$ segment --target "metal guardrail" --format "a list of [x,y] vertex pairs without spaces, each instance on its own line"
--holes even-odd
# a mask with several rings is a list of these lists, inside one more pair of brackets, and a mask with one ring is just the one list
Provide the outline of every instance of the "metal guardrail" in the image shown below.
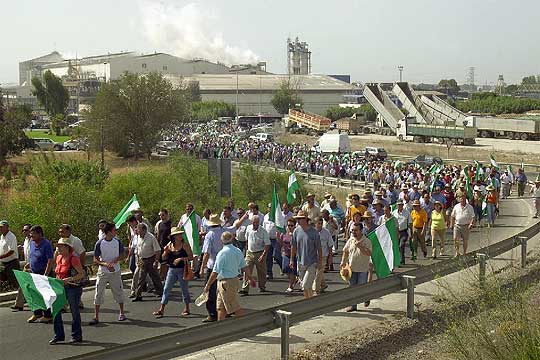
[[528,228],[515,235],[504,240],[471,252],[458,258],[443,261],[408,271],[400,274],[355,287],[346,288],[320,295],[307,301],[303,300],[255,312],[242,317],[186,329],[134,342],[84,355],[78,355],[71,359],[94,359],[113,358],[117,360],[140,359],[161,359],[184,355],[247,337],[280,327],[278,309],[292,313],[290,317],[292,322],[297,322],[344,308],[352,303],[359,303],[378,298],[407,288],[404,276],[413,276],[415,284],[421,284],[452,273],[463,270],[479,263],[479,254],[486,254],[488,258],[500,255],[521,244],[517,239],[521,237],[530,238],[540,232],[540,221]]

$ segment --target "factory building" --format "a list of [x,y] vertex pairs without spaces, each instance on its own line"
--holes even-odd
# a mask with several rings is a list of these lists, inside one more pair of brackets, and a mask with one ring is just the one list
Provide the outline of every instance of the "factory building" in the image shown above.
[[337,105],[343,101],[343,96],[353,90],[353,86],[347,83],[325,75],[283,75],[269,74],[265,75],[239,74],[199,74],[188,77],[182,77],[171,75],[165,75],[174,85],[179,86],[188,81],[197,81],[199,85],[202,101],[223,101],[235,105],[238,101],[238,112],[242,115],[254,115],[258,114],[279,115],[271,104],[271,99],[284,81],[290,81],[291,87],[297,91],[304,103],[304,109],[314,113],[323,114],[328,107]]

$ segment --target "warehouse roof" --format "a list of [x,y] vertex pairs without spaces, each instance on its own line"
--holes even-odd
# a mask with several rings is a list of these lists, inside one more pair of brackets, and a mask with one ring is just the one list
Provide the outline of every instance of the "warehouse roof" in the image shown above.
[[[275,90],[279,88],[282,82],[290,80],[293,88],[298,88],[302,90],[324,90],[345,91],[352,90],[354,87],[349,84],[330,77],[326,75],[277,75],[273,74],[265,75],[238,74],[238,89],[241,91]],[[237,76],[234,72],[233,74],[206,74],[194,75],[190,77],[182,77],[174,75],[165,75],[174,85],[178,85],[183,81],[198,81],[201,91],[220,91],[235,90],[237,87]]]

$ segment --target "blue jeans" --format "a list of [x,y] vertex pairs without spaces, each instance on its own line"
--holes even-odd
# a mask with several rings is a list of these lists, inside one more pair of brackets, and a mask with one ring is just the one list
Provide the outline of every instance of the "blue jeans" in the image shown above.
[[[368,277],[368,272],[352,272],[351,277],[349,281],[349,286],[353,286],[362,284],[367,283]],[[355,310],[357,310],[357,304],[353,304],[351,307]]]
[[[79,307],[80,301],[82,294],[82,287],[66,287],[65,290],[66,297],[69,304],[72,316],[72,325],[71,336],[73,340],[82,340],[82,336],[81,319]],[[60,312],[54,317],[54,338],[61,341],[65,341],[65,335],[62,317],[62,313]]]
[[273,266],[274,260],[275,260],[280,268],[281,270],[282,266],[282,260],[281,247],[276,239],[270,239],[271,243],[268,254],[266,259],[267,267],[267,274],[269,275],[273,275],[273,270],[272,272]]
[[491,203],[488,203],[487,206],[487,217],[488,223],[493,224],[494,224],[496,217],[496,205]]
[[166,305],[169,300],[169,295],[171,290],[177,281],[179,281],[182,292],[183,300],[185,304],[189,304],[191,299],[190,298],[189,290],[188,285],[188,281],[184,280],[183,277],[184,271],[184,267],[180,268],[169,268],[167,274],[163,291],[162,299],[160,304]]

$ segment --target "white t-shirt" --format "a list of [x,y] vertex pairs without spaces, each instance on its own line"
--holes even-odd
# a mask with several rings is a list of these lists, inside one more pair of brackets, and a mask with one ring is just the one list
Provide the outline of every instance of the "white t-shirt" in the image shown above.
[[256,230],[253,229],[253,225],[248,225],[246,231],[246,237],[248,244],[248,250],[252,252],[256,252],[263,251],[265,246],[271,244],[268,233],[260,224]]
[[146,259],[151,257],[157,252],[162,250],[155,236],[148,232],[147,232],[143,239],[140,235],[136,235],[137,241],[137,253],[142,259]]
[[455,224],[462,225],[462,226],[467,225],[469,225],[471,222],[475,217],[474,211],[473,207],[469,204],[467,203],[463,208],[460,202],[454,206],[451,216],[455,219]]
[[17,240],[15,235],[11,231],[7,231],[6,235],[0,234],[0,255],[4,255],[13,249],[13,253],[10,256],[0,259],[1,263],[7,263],[14,260],[18,258],[18,253]]
[[[109,241],[105,239],[100,240],[96,243],[94,251],[94,256],[104,262],[108,263],[113,261],[123,254],[124,250],[123,244],[115,237]],[[100,272],[109,272],[109,270],[106,266],[100,265]],[[120,270],[120,266],[118,262],[114,266],[115,272]]]

